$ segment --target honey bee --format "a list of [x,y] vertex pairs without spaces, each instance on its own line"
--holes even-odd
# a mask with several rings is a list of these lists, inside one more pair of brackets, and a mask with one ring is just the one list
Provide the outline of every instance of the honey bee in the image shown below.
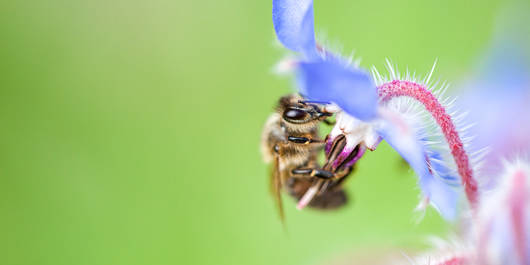
[[319,127],[322,122],[330,123],[325,119],[333,115],[317,104],[310,103],[300,96],[292,93],[279,99],[275,113],[271,114],[266,122],[262,133],[261,146],[264,162],[272,163],[271,182],[271,190],[278,206],[281,219],[284,220],[281,192],[284,189],[299,202],[299,207],[306,206],[322,209],[332,209],[340,207],[346,203],[347,197],[342,187],[342,183],[353,170],[353,165],[348,164],[349,158],[338,164],[336,159],[346,144],[345,136],[341,135],[333,140],[326,153],[326,160],[323,167],[319,167],[318,155],[327,142],[319,138]]

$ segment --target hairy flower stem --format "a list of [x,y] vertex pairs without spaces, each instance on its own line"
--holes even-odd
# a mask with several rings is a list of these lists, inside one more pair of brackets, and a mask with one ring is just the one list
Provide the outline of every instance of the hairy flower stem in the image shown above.
[[457,166],[458,172],[460,174],[467,198],[472,208],[476,209],[478,197],[478,190],[477,183],[473,176],[473,171],[470,164],[468,156],[466,153],[462,142],[451,117],[433,94],[425,86],[412,82],[406,81],[395,80],[391,82],[385,83],[378,87],[378,91],[379,97],[382,102],[386,102],[393,98],[403,96],[412,98],[420,102],[433,117],[441,129],[449,145],[453,157]]

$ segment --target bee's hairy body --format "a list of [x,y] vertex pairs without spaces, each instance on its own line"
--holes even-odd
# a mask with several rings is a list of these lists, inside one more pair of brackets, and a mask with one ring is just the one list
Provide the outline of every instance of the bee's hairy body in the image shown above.
[[[272,171],[272,189],[278,201],[280,212],[282,211],[280,194],[280,190],[285,189],[287,193],[298,200],[306,193],[311,186],[321,179],[313,174],[293,174],[293,170],[300,169],[319,169],[318,154],[323,149],[324,141],[319,140],[319,127],[321,122],[330,115],[314,114],[322,112],[314,107],[308,109],[306,105],[298,103],[304,99],[297,95],[290,95],[282,97],[279,101],[276,112],[270,115],[265,125],[262,135],[262,152],[265,162],[273,164]],[[350,172],[342,172],[343,177],[333,180],[329,180],[325,188],[314,197],[309,205],[314,208],[327,209],[336,208],[345,204],[347,199],[346,195],[341,186],[342,182]],[[293,119],[303,115],[296,112],[297,108],[307,112],[309,117],[299,120]]]

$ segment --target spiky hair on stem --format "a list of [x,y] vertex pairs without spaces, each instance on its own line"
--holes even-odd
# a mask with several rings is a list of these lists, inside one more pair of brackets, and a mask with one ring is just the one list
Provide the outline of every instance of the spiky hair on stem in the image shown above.
[[455,107],[456,97],[445,97],[449,84],[442,82],[433,82],[432,78],[436,64],[436,60],[428,75],[422,78],[408,71],[403,76],[398,70],[397,66],[387,60],[386,67],[389,75],[381,75],[376,68],[372,67],[372,77],[377,86],[381,105],[385,106],[403,115],[414,128],[425,147],[425,155],[429,165],[429,169],[436,179],[450,186],[458,186],[460,182],[464,187],[468,199],[472,207],[476,205],[478,198],[478,184],[476,180],[476,172],[480,171],[480,163],[487,151],[487,148],[472,150],[471,142],[473,137],[467,132],[474,124],[464,124],[465,113],[459,114]]

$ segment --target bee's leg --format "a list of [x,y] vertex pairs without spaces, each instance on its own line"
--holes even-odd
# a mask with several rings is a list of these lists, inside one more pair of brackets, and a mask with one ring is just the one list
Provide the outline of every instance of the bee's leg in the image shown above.
[[313,177],[316,177],[327,180],[340,180],[351,173],[352,169],[352,167],[348,167],[347,169],[341,170],[338,172],[334,172],[322,169],[310,168],[302,168],[294,169],[290,172],[294,175],[305,175]]
[[334,178],[327,180],[322,180],[324,181],[320,187],[315,197],[310,201],[309,206],[313,208],[321,209],[325,210],[338,208],[346,204],[348,200],[348,197],[343,188],[341,184],[353,170],[353,167],[349,167],[347,168],[335,173]]
[[324,116],[329,117],[333,115],[337,111],[336,107],[329,107],[330,102],[319,101],[303,100],[299,100],[298,103],[299,103],[312,108],[313,110],[317,112],[319,117],[323,117]]
[[333,180],[338,180],[340,182],[345,179],[345,177],[349,175],[352,172],[353,168],[354,167],[348,167],[348,168],[341,170],[340,171],[335,173],[332,179]]
[[330,104],[330,102],[322,101],[301,100],[299,100],[298,103],[308,106],[312,108],[316,111],[325,115],[326,116],[332,116],[332,115],[340,110],[337,106]]
[[325,141],[321,139],[315,139],[306,137],[302,137],[288,136],[288,141],[291,142],[299,144],[306,144],[317,143],[321,144],[325,143]]
[[312,177],[317,177],[323,179],[330,180],[328,179],[333,179],[335,175],[333,172],[321,169],[309,168],[297,168],[299,169],[294,169],[290,172],[294,175],[306,175]]
[[[299,210],[309,204],[311,207],[325,209],[331,209],[339,207],[345,204],[347,200],[347,197],[341,185],[341,184],[352,171],[352,167],[336,172],[336,173],[321,169],[309,168],[301,168],[292,170],[291,172],[293,176],[293,181],[296,181],[296,174],[314,177],[310,185],[305,191],[301,197],[298,193],[291,194],[299,199],[298,206]],[[305,180],[306,182],[311,180],[311,178],[299,178],[299,180]]]

